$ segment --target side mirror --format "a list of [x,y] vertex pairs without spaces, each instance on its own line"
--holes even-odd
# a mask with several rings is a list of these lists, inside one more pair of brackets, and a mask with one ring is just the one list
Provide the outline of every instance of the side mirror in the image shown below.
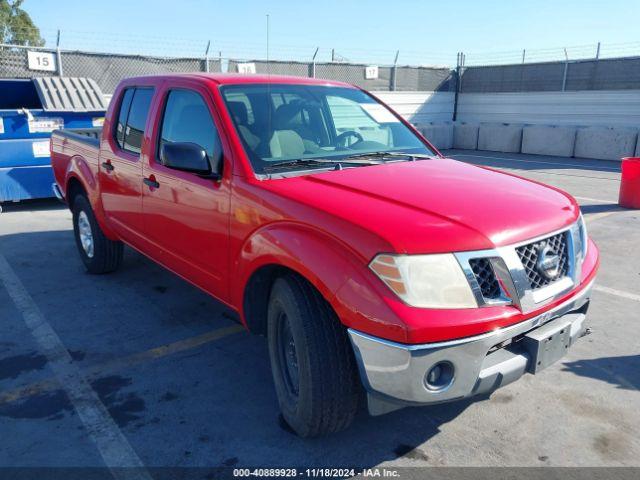
[[217,161],[213,169],[207,154],[205,150],[200,146],[196,144],[187,142],[182,142],[170,143],[168,142],[163,144],[160,153],[160,158],[162,162],[166,167],[189,172],[205,177],[220,178],[220,174],[221,160]]

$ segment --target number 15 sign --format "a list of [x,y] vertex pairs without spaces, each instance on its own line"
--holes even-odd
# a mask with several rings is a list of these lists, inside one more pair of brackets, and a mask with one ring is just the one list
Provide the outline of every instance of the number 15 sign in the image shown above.
[[46,52],[32,51],[28,51],[28,68],[31,70],[47,71],[56,72],[56,59],[53,53]]

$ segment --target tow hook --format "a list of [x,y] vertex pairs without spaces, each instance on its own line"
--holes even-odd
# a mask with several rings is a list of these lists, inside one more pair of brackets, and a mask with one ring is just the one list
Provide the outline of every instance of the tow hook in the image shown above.
[[588,327],[587,327],[580,336],[580,338],[587,336],[593,333],[592,329]]

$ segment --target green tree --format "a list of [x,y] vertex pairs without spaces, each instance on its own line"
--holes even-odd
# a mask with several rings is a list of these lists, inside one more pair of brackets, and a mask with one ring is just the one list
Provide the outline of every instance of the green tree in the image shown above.
[[45,42],[40,36],[40,32],[33,22],[28,13],[21,8],[24,0],[0,0],[0,43],[31,46],[43,46]]

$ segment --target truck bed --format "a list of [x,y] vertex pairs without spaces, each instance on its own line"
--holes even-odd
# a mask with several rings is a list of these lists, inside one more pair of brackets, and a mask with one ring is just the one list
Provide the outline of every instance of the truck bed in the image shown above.
[[92,176],[97,175],[98,171],[100,140],[102,127],[92,128],[55,130],[51,136],[51,163],[54,173],[54,178],[65,198],[67,185],[65,184],[66,172],[70,169],[69,163],[73,157],[75,162],[80,162],[84,164],[83,168],[88,168]]
[[97,127],[93,128],[81,128],[73,129],[57,130],[52,133],[56,134],[60,134],[60,136],[65,137],[69,139],[74,139],[82,143],[86,143],[95,145],[99,145],[99,143],[102,131],[102,127]]

